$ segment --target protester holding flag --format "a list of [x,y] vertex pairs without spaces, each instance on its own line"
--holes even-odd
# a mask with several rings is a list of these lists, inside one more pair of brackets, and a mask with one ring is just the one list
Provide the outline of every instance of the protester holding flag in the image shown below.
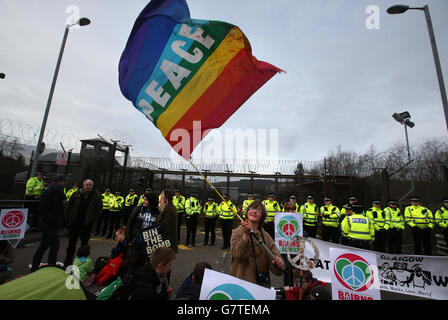
[[[231,255],[231,260],[230,271],[232,276],[269,288],[271,286],[270,271],[277,275],[281,275],[285,265],[280,253],[271,237],[263,228],[264,222],[266,218],[266,211],[260,201],[256,200],[250,204],[247,210],[247,219],[241,223],[239,227],[233,230],[230,249]],[[264,242],[267,247],[275,256],[274,260],[268,255],[266,251],[258,242],[251,233],[253,231],[256,236]]]

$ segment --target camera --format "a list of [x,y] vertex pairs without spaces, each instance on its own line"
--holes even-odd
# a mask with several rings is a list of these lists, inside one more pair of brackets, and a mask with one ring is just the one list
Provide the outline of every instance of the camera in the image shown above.
[[256,274],[256,280],[257,284],[262,285],[269,284],[270,282],[270,278],[269,271],[264,271],[266,272],[260,272]]

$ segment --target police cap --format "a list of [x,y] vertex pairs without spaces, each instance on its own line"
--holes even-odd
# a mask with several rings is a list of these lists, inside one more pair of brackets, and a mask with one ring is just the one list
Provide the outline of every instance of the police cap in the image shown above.
[[64,174],[57,174],[54,179],[55,182],[58,182],[67,181],[67,176]]
[[361,214],[363,212],[364,208],[362,204],[355,204],[351,205],[353,212],[357,214]]

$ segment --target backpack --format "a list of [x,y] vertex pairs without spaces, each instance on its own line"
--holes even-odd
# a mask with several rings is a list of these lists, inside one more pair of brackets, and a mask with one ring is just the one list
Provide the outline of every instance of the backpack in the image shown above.
[[107,264],[110,258],[108,257],[100,257],[95,261],[93,273],[97,274],[101,272],[101,271]]
[[123,279],[119,277],[109,285],[102,290],[97,296],[97,300],[128,300],[137,283],[134,280],[134,276],[131,274],[126,274]]
[[102,290],[97,294],[97,296],[96,300],[109,300],[116,291],[121,285],[122,284],[122,280],[121,277],[119,277],[109,285]]

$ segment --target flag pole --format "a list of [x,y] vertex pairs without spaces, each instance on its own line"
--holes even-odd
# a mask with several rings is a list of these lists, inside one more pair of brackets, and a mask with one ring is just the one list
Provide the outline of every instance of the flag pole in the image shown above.
[[[234,213],[240,220],[242,222],[244,221],[234,208],[228,204],[228,203],[221,194],[210,182],[190,159],[189,162],[210,186],[226,204]],[[260,238],[258,238],[254,231],[251,229],[250,231],[251,235],[255,238],[260,245],[262,245],[271,258],[275,261],[276,257]]]

